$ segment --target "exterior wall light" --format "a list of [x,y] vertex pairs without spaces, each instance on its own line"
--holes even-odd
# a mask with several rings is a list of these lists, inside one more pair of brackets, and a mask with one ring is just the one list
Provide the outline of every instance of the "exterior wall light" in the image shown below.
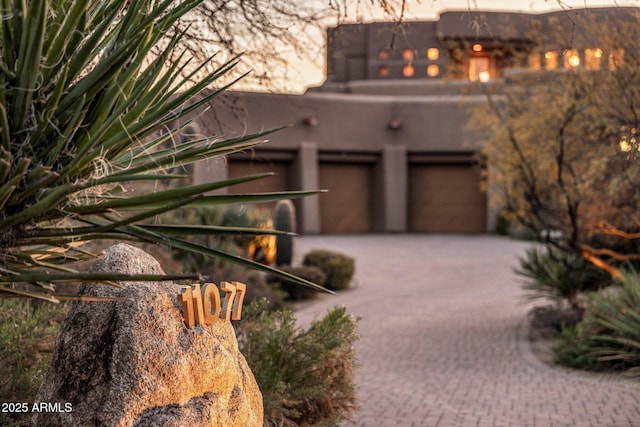
[[311,116],[305,116],[303,119],[304,126],[305,125],[310,127],[314,127],[318,126],[318,121],[315,117]]
[[396,131],[401,129],[403,125],[403,123],[398,119],[392,119],[388,124],[388,128],[391,130]]
[[475,44],[472,46],[472,50],[475,52],[479,52],[483,51],[483,46],[480,44]]

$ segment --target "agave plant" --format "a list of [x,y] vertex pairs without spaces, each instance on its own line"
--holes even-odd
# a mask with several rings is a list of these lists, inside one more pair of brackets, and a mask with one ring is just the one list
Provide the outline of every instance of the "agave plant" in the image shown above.
[[[149,218],[180,207],[265,201],[304,196],[304,192],[207,196],[210,191],[265,176],[252,176],[142,194],[126,192],[126,183],[184,178],[167,172],[171,167],[254,147],[267,132],[228,139],[205,137],[169,147],[165,144],[187,127],[203,106],[234,82],[222,85],[221,80],[240,60],[235,57],[211,71],[205,71],[205,64],[191,65],[180,46],[184,33],[166,39],[167,30],[202,1],[106,0],[0,0],[0,297],[19,296],[57,300],[50,293],[58,283],[85,281],[114,283],[118,280],[174,280],[178,278],[198,278],[197,274],[185,276],[126,276],[75,271],[72,263],[95,256],[81,244],[100,239],[150,242],[226,259],[263,270],[272,268],[210,248],[191,243],[181,237],[193,233],[237,233],[264,234],[266,230],[182,225],[151,225]],[[294,281],[320,289],[317,285],[299,278]]]

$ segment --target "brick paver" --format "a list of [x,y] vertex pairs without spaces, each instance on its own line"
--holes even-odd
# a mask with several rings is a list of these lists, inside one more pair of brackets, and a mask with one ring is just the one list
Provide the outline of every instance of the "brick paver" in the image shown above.
[[355,416],[355,426],[379,427],[390,426],[440,427],[561,426],[640,427],[640,383],[548,366],[538,361],[531,353],[526,336],[525,316],[530,306],[522,303],[522,292],[512,269],[517,265],[517,257],[524,253],[527,243],[491,236],[394,235],[300,237],[295,244],[297,257],[314,248],[333,249],[356,257],[356,274],[354,288],[335,296],[323,296],[297,309],[298,321],[304,325],[336,305],[345,305],[352,314],[361,317],[357,353],[361,366],[356,375],[362,409]]

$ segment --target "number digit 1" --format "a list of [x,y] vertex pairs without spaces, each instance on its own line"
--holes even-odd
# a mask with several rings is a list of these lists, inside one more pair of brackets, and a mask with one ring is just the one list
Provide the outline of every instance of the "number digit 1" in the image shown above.
[[236,289],[239,295],[235,298],[232,311],[232,315],[231,320],[241,320],[242,310],[242,306],[244,298],[246,291],[246,285],[240,282],[233,282],[233,285]]
[[186,324],[189,329],[195,326],[195,321],[193,307],[193,303],[192,292],[191,287],[185,287],[180,295],[178,295],[178,300],[182,303],[183,311],[183,317]]
[[226,282],[222,282],[220,287],[223,291],[227,292],[222,309],[222,319],[226,320],[230,320],[232,307],[233,307],[233,303],[235,298],[236,291],[236,287],[232,283]]
[[203,307],[202,295],[201,291],[200,284],[195,284],[195,289],[193,289],[192,294],[193,305],[195,321],[195,325],[200,325],[205,324],[205,319]]

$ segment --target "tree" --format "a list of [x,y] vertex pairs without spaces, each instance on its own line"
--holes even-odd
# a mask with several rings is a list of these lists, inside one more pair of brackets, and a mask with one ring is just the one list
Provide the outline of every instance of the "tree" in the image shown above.
[[201,61],[215,53],[222,62],[242,54],[252,71],[242,81],[243,85],[281,90],[292,90],[291,81],[301,77],[301,71],[291,64],[291,60],[301,60],[319,65],[325,44],[325,28],[330,25],[336,25],[347,19],[354,20],[362,19],[362,14],[371,8],[382,10],[383,14],[400,24],[408,7],[406,1],[388,0],[357,1],[333,0],[326,2],[294,0],[278,0],[266,2],[259,0],[205,0],[172,28],[169,34],[184,32],[188,36],[182,41],[190,53]]
[[[167,173],[168,168],[256,146],[267,132],[228,139],[207,136],[182,144],[163,147],[189,125],[196,111],[229,86],[224,77],[239,63],[236,57],[209,72],[205,62],[186,74],[181,60],[187,52],[179,49],[185,33],[177,33],[168,40],[166,33],[202,0],[187,0],[182,2],[145,0],[90,0],[84,1],[52,0],[15,2],[3,1],[0,37],[0,297],[25,296],[58,301],[47,293],[60,283],[83,281],[112,283],[118,280],[167,280],[181,278],[199,279],[198,273],[185,276],[136,277],[77,272],[71,263],[96,256],[82,244],[103,239],[153,243],[229,260],[273,273],[269,267],[182,239],[182,235],[234,233],[265,234],[264,230],[207,226],[197,227],[181,224],[159,226],[148,223],[154,216],[183,207],[270,200],[302,196],[306,193],[269,194],[242,196],[204,196],[210,190],[260,178],[255,176],[141,194],[127,192],[128,183],[179,179],[183,177]],[[316,284],[279,272],[301,284],[321,289]],[[28,283],[36,289],[24,288]]]
[[638,103],[640,92],[640,50],[632,30],[640,24],[638,14],[625,10],[624,19],[594,22],[596,17],[587,13],[573,19],[574,28],[568,35],[564,28],[546,32],[546,38],[579,43],[581,38],[598,42],[594,56],[600,59],[599,65],[592,63],[572,70],[515,74],[489,94],[487,104],[474,113],[473,126],[482,131],[485,139],[482,153],[488,164],[488,185],[496,189],[493,202],[504,208],[505,215],[543,238],[545,242],[564,251],[578,254],[617,278],[621,261],[640,260],[640,173],[640,107]]

